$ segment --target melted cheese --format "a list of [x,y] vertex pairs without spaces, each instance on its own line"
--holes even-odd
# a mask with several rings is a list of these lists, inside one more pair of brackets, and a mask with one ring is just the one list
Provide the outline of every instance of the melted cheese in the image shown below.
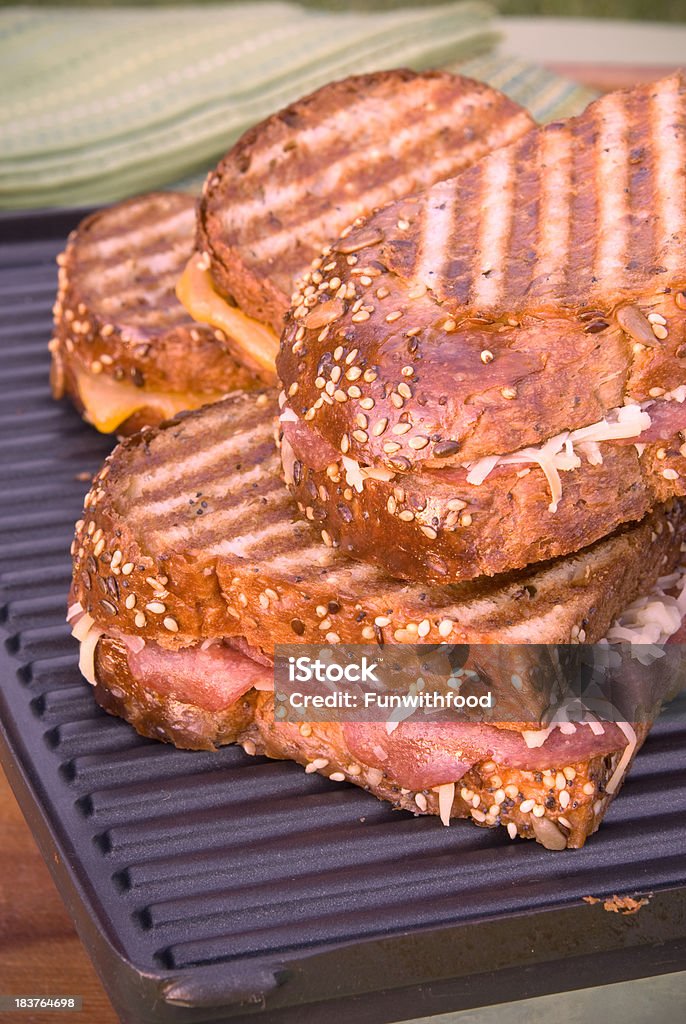
[[654,655],[660,657],[661,646],[675,633],[679,630],[683,618],[686,613],[686,563],[668,577],[661,577],[647,595],[643,595],[626,608],[613,624],[607,635],[607,642],[612,643],[626,642],[643,647],[647,657],[651,653],[650,646],[658,645]]
[[[668,576],[659,578],[649,594],[641,597],[631,604],[612,625],[603,644],[627,642],[640,647],[632,654],[643,664],[647,664],[664,654],[662,646],[679,628],[686,609],[686,564]],[[576,725],[587,725],[596,736],[604,733],[604,728],[600,721],[589,720],[575,723],[556,721],[541,729],[523,731],[522,735],[528,748],[540,748],[556,727],[562,732],[575,731]],[[606,786],[607,794],[613,794],[616,790],[637,747],[637,736],[632,723],[617,720],[617,725],[627,737],[627,744]]]
[[96,683],[94,657],[96,648],[98,641],[105,631],[93,625],[81,642],[79,654],[79,668],[83,677],[94,687]]
[[486,456],[471,463],[462,464],[468,469],[467,482],[477,486],[481,485],[496,466],[529,463],[537,463],[546,476],[551,493],[550,512],[556,512],[562,495],[562,484],[560,473],[581,467],[581,460],[574,450],[576,444],[592,465],[602,464],[602,456],[598,447],[598,442],[638,437],[651,426],[651,419],[646,409],[636,405],[629,405],[611,411],[606,418],[586,427],[560,433],[540,446],[532,446],[504,456]]
[[110,433],[114,431],[131,416],[143,409],[152,409],[160,419],[170,418],[183,410],[194,409],[222,397],[222,393],[166,392],[139,388],[132,384],[118,382],[101,375],[97,375],[85,370],[75,370],[75,383],[88,420],[99,432]]
[[615,793],[628,766],[635,752],[638,742],[635,730],[631,724],[627,722],[618,721],[617,724],[624,733],[628,741],[626,746],[614,771],[605,788],[607,793],[611,795]]
[[444,826],[450,826],[450,816],[454,800],[456,787],[455,783],[446,783],[434,788],[438,795],[439,812],[440,818]]
[[249,317],[238,309],[231,306],[215,290],[209,270],[205,266],[202,254],[196,253],[188,263],[177,285],[176,292],[178,299],[195,321],[208,324],[224,332],[237,349],[244,362],[252,367],[270,383],[275,377],[275,362],[279,347],[279,339],[272,329]]
[[[78,616],[72,627],[72,634],[80,643],[84,640],[95,623],[93,618],[86,612],[81,612]],[[68,616],[68,622],[72,624],[72,617]]]

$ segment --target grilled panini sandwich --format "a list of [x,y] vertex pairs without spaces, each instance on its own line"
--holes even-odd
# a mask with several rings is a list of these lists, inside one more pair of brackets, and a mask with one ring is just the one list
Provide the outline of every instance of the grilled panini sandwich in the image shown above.
[[240,387],[248,389],[254,386],[252,375],[232,357],[221,330],[194,322],[176,299],[174,286],[193,248],[196,202],[189,196],[176,193],[153,193],[124,202],[86,217],[69,237],[66,250],[59,258],[59,293],[54,310],[55,324],[52,350],[52,389],[56,399],[67,394],[89,422],[103,432],[117,431],[123,434],[160,421],[184,409],[198,407]]
[[604,96],[578,117],[539,128],[488,155],[456,177],[383,209],[324,249],[295,292],[277,365],[289,403],[284,411],[286,473],[299,502],[344,552],[376,561],[402,578],[450,581],[497,573],[579,549],[686,489],[686,83],[677,74],[654,84]]
[[455,174],[491,150],[520,138],[534,126],[529,114],[486,84],[446,73],[396,70],[356,76],[326,86],[267,119],[246,133],[208,176],[198,212],[198,250],[178,288],[181,301],[196,319],[208,321],[227,333],[239,358],[272,381],[278,340],[294,283],[325,244],[358,217],[391,200]]
[[[308,523],[299,520],[282,482],[273,431],[276,408],[273,395],[243,393],[125,440],[109,457],[88,494],[72,548],[74,567],[69,617],[81,646],[81,667],[102,706],[132,723],[141,733],[185,747],[207,749],[238,739],[247,751],[294,759],[338,781],[346,779],[413,812],[469,817],[483,825],[506,824],[512,835],[532,836],[553,847],[578,846],[596,828],[646,730],[608,725],[600,735],[581,728],[572,736],[555,730],[529,745],[525,729],[481,725],[467,735],[457,725],[424,726],[420,740],[408,722],[388,735],[383,724],[362,728],[334,723],[295,727],[274,725],[272,701],[274,644],[294,642],[393,644],[422,643],[593,643],[606,635],[618,613],[677,565],[686,525],[686,509],[677,503],[575,555],[508,577],[450,586],[407,586],[322,544]],[[454,757],[461,741],[464,757]]]

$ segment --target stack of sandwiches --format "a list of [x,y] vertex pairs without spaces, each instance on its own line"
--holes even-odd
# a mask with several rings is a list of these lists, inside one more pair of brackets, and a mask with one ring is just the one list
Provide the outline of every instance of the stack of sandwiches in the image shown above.
[[[164,218],[146,242],[113,211],[94,245],[80,226],[69,245],[56,312],[55,374],[96,426],[115,421],[85,399],[76,376],[93,351],[103,377],[128,366],[137,345],[148,344],[135,417],[160,420],[155,393],[225,398],[138,432],[117,446],[94,481],[75,532],[69,618],[81,646],[80,666],[101,705],[143,734],[197,750],[237,741],[249,753],[291,759],[338,782],[353,782],[404,810],[496,826],[554,849],[580,846],[598,826],[649,729],[648,721],[559,728],[546,722],[424,723],[279,722],[274,716],[274,644],[591,644],[616,639],[655,644],[678,635],[683,614],[686,464],[686,88],[681,77],[602,98],[578,118],[536,129],[526,113],[488,87],[451,75],[386,72],[330,85],[250,130],[209,176],[197,212],[196,252],[166,258]],[[157,373],[154,328],[163,364],[171,333],[181,324],[188,337],[187,367],[173,358]],[[76,287],[118,254],[111,292]],[[177,291],[186,314],[155,275],[182,272]],[[144,276],[136,276],[142,249],[147,253]]]

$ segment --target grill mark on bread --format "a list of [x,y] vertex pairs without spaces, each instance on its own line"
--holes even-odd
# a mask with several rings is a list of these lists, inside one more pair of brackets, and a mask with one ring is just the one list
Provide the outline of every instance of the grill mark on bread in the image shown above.
[[306,579],[308,586],[318,572],[322,573],[326,581],[335,588],[334,578],[331,574],[331,567],[336,561],[336,555],[322,544],[316,542],[311,526],[295,521],[292,525],[292,534],[285,534],[272,552],[270,548],[268,562],[270,571],[278,576],[298,577],[304,565],[308,567]]
[[[353,77],[312,94],[275,115],[274,120],[291,128],[292,133],[297,133],[298,144],[304,149],[324,153],[334,145],[339,144],[344,151],[346,147],[342,143],[352,126],[364,125],[379,112],[380,102],[377,93],[368,91],[356,91],[355,86],[356,79]],[[384,107],[383,112],[391,131],[403,124],[408,113],[422,109],[427,103],[426,93],[404,92],[401,87],[395,97],[393,106]],[[283,158],[283,140],[271,146],[251,148],[249,170],[251,175],[264,176],[272,167],[275,161]],[[301,106],[306,108],[305,113],[316,103],[315,97],[323,92],[326,105],[333,103],[334,107],[310,128],[301,123],[306,119],[299,112]],[[399,85],[413,81],[416,76],[411,72],[400,71],[396,73],[399,77]],[[426,82],[430,84],[433,99],[441,79],[427,76]],[[374,83],[375,75],[359,76],[359,81]],[[352,94],[354,101],[349,102]]]
[[445,272],[442,282],[442,291],[456,300],[460,304],[468,304],[471,291],[475,253],[478,249],[480,236],[480,209],[479,198],[482,193],[482,178],[485,165],[480,161],[466,172],[463,191],[457,198],[455,219],[449,246],[449,257],[445,262]]
[[194,321],[176,299],[174,288],[188,253],[192,229],[190,227],[184,248],[149,253],[141,241],[134,251],[127,249],[120,262],[114,262],[112,257],[97,256],[83,265],[79,248],[79,285],[82,293],[88,297],[88,306],[111,320],[124,325],[145,327],[150,334],[161,334],[176,324],[193,325]]
[[482,193],[480,227],[477,253],[474,262],[474,276],[471,288],[471,301],[477,310],[494,308],[500,296],[505,275],[506,259],[514,254],[508,252],[513,218],[513,172],[517,147],[507,147],[496,152],[484,167],[481,177]]
[[[178,488],[178,480],[183,478],[185,486],[190,490],[200,484],[221,464],[230,460],[235,455],[245,450],[244,446],[248,445],[250,450],[255,450],[260,442],[268,445],[270,441],[270,425],[264,422],[256,437],[254,432],[256,428],[251,424],[239,428],[228,438],[223,437],[204,450],[191,452],[186,460],[181,460],[176,467],[176,475],[170,477],[169,466],[163,462],[149,472],[133,486],[129,497],[133,500],[132,504],[146,502],[151,493],[157,493],[156,489],[159,484],[166,485],[167,493],[174,493],[174,488]],[[166,493],[163,488],[160,498]]]
[[[179,496],[177,483],[174,492],[165,487],[166,496],[156,493],[156,500],[141,502],[130,510],[129,516],[130,522],[154,521],[153,532],[157,535],[169,539],[178,527],[179,535],[190,530],[186,522],[179,522],[179,514],[187,514],[193,522],[193,536],[202,534],[202,524],[196,516],[204,514],[203,500],[213,510],[212,523],[222,527],[248,512],[257,499],[268,501],[270,496],[276,495],[283,491],[283,486],[277,477],[266,479],[258,464],[241,473],[242,492],[234,494],[208,489],[216,478],[222,459],[209,466],[202,476],[191,479],[185,476],[187,491]],[[195,495],[192,507],[188,499]],[[249,499],[245,501],[245,490],[249,495]]]
[[[212,278],[220,294],[233,296],[244,312],[279,329],[294,282],[323,245],[350,224],[358,215],[455,173],[494,147],[517,139],[534,125],[529,115],[511,101],[486,85],[445,73],[392,71],[356,77],[327,86],[250,130],[207,178],[198,218],[198,247],[210,254]],[[254,201],[256,188],[262,189],[263,202]]]
[[104,312],[112,311],[112,316],[121,315],[123,319],[155,311],[159,305],[176,308],[191,322],[191,318],[180,305],[174,293],[179,274],[179,267],[183,267],[184,255],[168,253],[168,267],[156,267],[149,264],[145,253],[140,260],[135,258],[116,264],[93,264],[92,268],[84,271],[82,279],[86,287],[98,292],[97,298],[98,306]]
[[[192,237],[195,216],[194,203],[159,220],[151,217],[150,211],[141,201],[140,206],[133,204],[121,219],[122,229],[118,229],[118,209],[112,209],[104,221],[96,222],[80,244],[80,251],[87,262],[109,261],[119,258],[125,260],[133,248],[138,249],[141,235],[145,237],[145,248],[163,244],[171,239]],[[157,203],[155,209],[159,209],[161,204]]]
[[[442,106],[446,117],[466,110],[470,113],[498,102],[532,123],[526,112],[483,83],[440,72],[415,73],[403,70],[356,76],[326,86],[269,119],[252,132],[264,146],[264,127],[271,127],[271,122],[287,123],[302,150],[323,154],[322,165],[328,165],[331,149],[346,153],[349,148],[344,141],[362,125],[362,132],[370,123],[383,130],[387,139],[402,138],[408,118],[416,117],[416,124],[432,126],[436,119],[425,115],[428,108],[431,113]],[[283,137],[275,144],[262,149],[256,146],[250,148],[248,170],[251,176],[264,178],[278,160],[283,159]],[[302,108],[322,119],[312,127],[303,126],[304,117],[296,113]],[[338,102],[334,110],[328,113],[319,112],[332,102]],[[355,98],[354,103],[349,102],[352,94]]]
[[599,119],[596,143],[597,157],[595,190],[598,199],[596,236],[597,242],[593,271],[601,292],[605,281],[614,280],[619,287],[623,283],[629,240],[629,217],[628,174],[627,113],[623,95],[616,92],[607,97],[603,118]]
[[[655,273],[683,273],[686,226],[686,147],[684,87],[681,77],[672,76],[657,85],[603,96],[578,117],[536,129],[523,139],[502,150],[495,150],[449,181],[433,186],[420,198],[421,208],[428,211],[438,195],[443,203],[450,192],[454,225],[444,259],[443,296],[458,302],[457,316],[485,310],[504,315],[532,308],[534,300],[546,305],[587,307],[592,301],[613,305],[626,291],[652,288]],[[528,238],[537,202],[538,240],[536,258],[521,251],[520,240]],[[482,280],[479,276],[496,258],[511,268],[503,287],[498,288],[497,272]],[[404,253],[391,261],[391,269],[403,274],[411,257]],[[484,250],[480,258],[474,256],[471,218],[478,219],[478,248]],[[508,244],[503,244],[510,207],[513,219]],[[649,219],[656,221],[654,237],[647,249]],[[389,226],[393,215],[390,209],[377,216]],[[522,258],[530,264],[530,274],[520,273]],[[475,198],[475,187],[480,179],[483,191]],[[638,153],[644,166],[632,163]],[[532,168],[542,167],[536,178]],[[470,288],[472,277],[479,284]]]
[[549,130],[541,134],[539,186],[537,260],[529,291],[530,297],[553,293],[562,287],[565,277],[559,262],[559,252],[569,252],[572,177],[572,150],[570,136],[559,124],[549,126]]
[[557,267],[565,278],[564,290],[559,296],[549,290],[543,299],[553,303],[560,299],[573,302],[576,295],[582,293],[587,296],[591,288],[596,247],[597,197],[591,183],[596,182],[596,168],[597,158],[595,146],[598,128],[595,116],[569,124],[572,152],[571,210],[568,249],[557,254]]
[[[258,469],[242,470],[243,461],[247,460],[256,453],[253,448],[251,452],[241,451],[241,459],[221,456],[203,460],[202,469],[190,470],[194,462],[189,462],[186,468],[179,467],[179,473],[183,473],[184,484],[188,491],[178,496],[178,480],[170,481],[158,491],[154,491],[156,499],[155,506],[159,509],[160,523],[163,523],[162,516],[172,517],[187,507],[187,493],[198,494],[198,503],[202,500],[209,501],[213,494],[206,489],[225,466],[227,471],[232,467],[241,477],[243,486],[251,486],[261,477]],[[149,491],[132,509],[132,515],[134,519],[140,514],[141,518],[147,518],[148,501]],[[270,451],[273,442],[270,438],[266,440],[263,455]],[[228,502],[228,496],[224,495],[221,499],[222,503]],[[212,504],[217,505],[216,499]]]
[[678,89],[656,89],[653,97],[651,117],[654,133],[653,138],[656,174],[656,208],[657,218],[655,256],[656,264],[664,267],[669,273],[684,274],[684,253],[686,233],[686,130],[684,126],[686,115],[684,96],[686,92],[686,81],[681,77],[677,82]]
[[[219,554],[226,550],[231,550],[237,553],[236,544],[240,543],[244,558],[251,556],[252,535],[249,530],[251,523],[257,518],[261,521],[269,518],[274,523],[282,522],[285,508],[290,508],[291,503],[282,483],[276,476],[267,481],[261,480],[258,487],[247,500],[242,500],[242,494],[222,494],[221,498],[208,500],[208,505],[212,510],[212,515],[196,519],[191,514],[187,523],[179,523],[173,517],[156,525],[152,532],[158,545],[173,545],[189,539],[194,550],[202,547],[206,554]],[[226,534],[236,534],[228,547],[224,548]],[[258,466],[250,475],[258,479],[262,473]]]
[[[284,221],[284,213],[298,212],[293,209],[293,201],[302,199],[303,194],[313,189],[316,195],[336,195],[341,183],[351,182],[350,192],[355,195],[365,178],[371,177],[376,185],[376,175],[369,170],[377,165],[386,166],[388,173],[379,183],[393,190],[393,183],[414,175],[420,180],[428,172],[424,166],[413,167],[415,154],[427,140],[434,140],[441,131],[447,129],[470,108],[470,113],[483,107],[489,99],[487,92],[468,96],[459,96],[429,116],[425,115],[426,97],[419,103],[412,103],[399,111],[384,107],[383,130],[388,135],[383,152],[371,145],[366,151],[350,150],[345,131],[342,137],[330,137],[330,150],[318,143],[316,148],[321,164],[310,173],[281,186],[277,185],[269,192],[266,210],[264,197],[248,199],[232,207],[226,219],[231,225],[253,230],[261,220],[273,213],[279,220]],[[353,123],[363,116],[359,108],[365,106],[364,101],[347,110],[346,115]],[[307,149],[307,141],[298,132],[297,145]],[[479,142],[467,146],[467,151],[479,151]],[[413,170],[396,173],[403,166]],[[465,153],[465,165],[469,157]],[[256,170],[251,166],[251,175]],[[268,176],[265,185],[269,187]]]
[[416,281],[433,290],[437,282],[443,279],[445,261],[454,221],[454,192],[450,187],[442,188],[438,185],[422,204],[419,220],[420,241],[418,245],[417,260],[413,276]]
[[246,560],[254,558],[259,559],[260,553],[271,549],[272,543],[290,536],[292,529],[291,521],[283,519],[279,521],[271,520],[264,525],[246,534],[242,533],[231,537],[226,537],[210,547],[211,553],[217,556],[232,554]]
[[[294,230],[305,241],[307,251],[297,272],[304,270],[317,245],[336,235],[347,223],[392,199],[401,197],[432,183],[437,179],[469,165],[484,153],[483,139],[457,148],[456,153],[424,163],[423,158],[427,145],[441,143],[433,135],[430,124],[415,126],[413,146],[404,152],[394,153],[379,162],[373,159],[373,148],[363,154],[357,151],[345,161],[355,170],[348,177],[343,190],[336,175],[315,175],[316,194],[320,199],[315,217],[309,216],[307,204],[295,201],[302,198],[307,182],[293,184],[287,195],[268,193],[259,204],[261,214],[251,220],[242,219],[242,229],[255,237],[251,244],[251,253],[258,262],[278,259],[292,246]],[[520,133],[521,117],[516,115],[503,125],[502,136],[504,143]],[[232,205],[227,212],[227,227],[235,228]],[[461,102],[453,116],[458,119],[465,104]],[[409,172],[397,173],[398,166],[412,168]],[[369,180],[373,176],[375,187],[369,188]],[[280,230],[273,230],[274,222],[281,224]],[[241,220],[241,207],[237,217]]]
[[110,299],[119,299],[123,305],[140,296],[143,289],[148,297],[150,287],[160,294],[169,293],[172,297],[179,273],[179,267],[183,265],[183,255],[170,249],[155,255],[152,260],[147,252],[135,257],[135,281],[131,283],[131,257],[119,263],[111,263],[106,264],[96,261],[92,263],[93,270],[86,270],[85,279],[94,283],[93,278],[97,276],[100,280],[100,286],[119,290],[119,295],[109,294],[103,297]]
[[149,309],[141,306],[134,309],[133,305],[137,300],[135,291],[105,297],[101,301],[101,309],[105,318],[118,321],[130,337],[144,339],[180,326],[192,327],[193,322],[183,308],[179,308],[172,289],[165,288],[160,290],[153,289],[148,294],[150,305]]
[[[503,250],[501,259],[488,279],[483,279],[482,286],[491,284],[497,296],[501,289],[508,292],[520,290],[528,285],[536,271],[535,267],[538,257],[537,245],[539,232],[541,191],[540,186],[540,152],[536,149],[535,136],[531,133],[511,149],[510,166],[516,168],[516,178],[509,176],[506,184],[507,198],[503,200],[509,222],[500,229]],[[514,208],[521,202],[523,206],[518,217],[514,217]],[[516,180],[516,193],[513,187]]]

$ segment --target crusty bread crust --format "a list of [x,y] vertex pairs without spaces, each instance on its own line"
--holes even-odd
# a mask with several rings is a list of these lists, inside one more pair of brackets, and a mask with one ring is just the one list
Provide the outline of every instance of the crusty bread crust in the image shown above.
[[[537,128],[512,145],[490,153],[456,177],[387,206],[324,249],[295,291],[276,367],[287,392],[293,388],[294,406],[336,449],[347,434],[350,455],[362,463],[411,468],[429,464],[451,465],[538,444],[561,432],[589,425],[629,401],[645,402],[686,382],[686,221],[681,153],[686,159],[686,83],[677,74],[660,82],[601,97],[577,118]],[[356,430],[356,415],[371,402],[370,421],[388,420],[383,434]],[[342,369],[336,402],[321,399],[333,368]],[[405,420],[412,428],[396,438],[392,430]],[[559,164],[551,157],[560,148]]]
[[338,460],[325,469],[314,470],[302,459],[288,469],[287,478],[302,514],[314,520],[346,555],[372,562],[401,579],[446,583],[490,576],[572,553],[612,533],[624,523],[641,520],[655,507],[686,493],[686,433],[644,447],[640,455],[634,444],[600,443],[601,464],[582,463],[582,467],[560,473],[563,494],[555,511],[550,511],[551,493],[549,484],[540,466],[501,465],[478,486],[466,482],[467,471],[397,473],[389,480],[366,478],[361,491],[350,485],[344,464]]
[[[252,647],[271,652],[275,643],[324,641],[328,643],[505,642],[565,643],[576,636],[591,643],[603,637],[617,613],[678,562],[686,509],[677,503],[653,513],[642,522],[567,558],[504,576],[449,586],[406,585],[323,544],[309,523],[297,521],[291,499],[280,477],[280,464],[274,441],[275,402],[270,395],[237,394],[220,403],[180,417],[119,444],[96,477],[75,532],[72,595],[104,630],[118,629],[175,650],[205,638],[243,636]],[[392,548],[399,534],[390,530],[385,542]]]
[[[249,389],[257,386],[253,376],[235,361],[222,333],[192,320],[177,301],[173,288],[192,252],[195,202],[192,196],[172,192],[143,195],[101,210],[85,218],[70,235],[64,252],[59,258],[59,289],[54,311],[54,338],[51,344],[53,363],[51,378],[54,397],[69,396],[82,413],[85,406],[77,383],[80,374],[131,386],[143,392],[178,392],[189,396],[189,405],[197,407],[239,387]],[[124,433],[159,421],[160,417],[151,406],[117,429]]]
[[325,242],[334,237],[357,216],[461,170],[492,149],[520,137],[534,125],[529,115],[512,101],[485,84],[444,72],[416,72],[401,69],[354,76],[329,84],[275,114],[246,132],[208,176],[199,208],[197,247],[210,256],[212,277],[220,293],[236,302],[247,315],[270,325],[279,333],[295,279],[303,272]]
[[[580,848],[598,827],[615,793],[609,795],[605,789],[622,752],[613,755],[599,756],[571,765],[551,765],[547,772],[528,771],[497,764],[490,759],[475,765],[456,785],[450,811],[450,818],[470,818],[475,824],[485,827],[514,825],[519,836],[534,839],[551,849]],[[314,723],[298,725],[275,721],[272,693],[258,694],[253,723],[239,740],[249,753],[295,761],[334,780],[354,783],[397,808],[417,814],[440,814],[438,789],[429,789],[416,793],[403,787],[402,782],[377,769],[359,763],[347,749],[340,723]],[[637,749],[643,744],[649,726],[636,725]]]
[[109,713],[126,720],[143,736],[171,743],[180,748],[198,750],[213,750],[222,745],[235,742],[252,721],[257,692],[253,689],[222,711],[212,711],[155,691],[135,678],[129,668],[126,648],[122,641],[110,636],[102,636],[95,647],[95,697],[100,706]]

